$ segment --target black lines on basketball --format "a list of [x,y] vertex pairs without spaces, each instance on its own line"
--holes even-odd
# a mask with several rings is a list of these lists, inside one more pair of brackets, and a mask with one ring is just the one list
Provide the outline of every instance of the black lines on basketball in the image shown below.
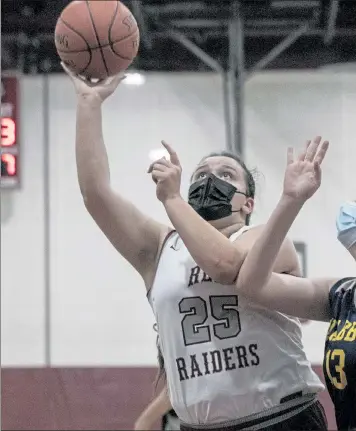
[[[78,74],[81,74],[85,72],[85,71],[89,66],[92,60],[92,53],[91,48],[89,44],[82,34],[78,31],[61,17],[58,19],[68,28],[82,39],[87,47],[86,50],[73,50],[62,51],[59,49],[57,49],[58,53],[62,52],[65,53],[73,53],[88,52],[89,56],[89,58],[88,62],[85,67],[78,72]],[[72,66],[69,63],[68,66]]]
[[91,11],[89,2],[90,1],[86,0],[86,3],[90,18],[93,28],[96,38],[98,44],[98,48],[100,49],[101,56],[107,75],[108,77],[109,75],[109,71],[106,62],[105,58],[101,45],[99,37],[95,24]]
[[111,20],[108,31],[108,36],[109,44],[111,47],[112,42],[111,41],[111,32],[117,15],[118,9],[119,4],[117,2],[116,7]]

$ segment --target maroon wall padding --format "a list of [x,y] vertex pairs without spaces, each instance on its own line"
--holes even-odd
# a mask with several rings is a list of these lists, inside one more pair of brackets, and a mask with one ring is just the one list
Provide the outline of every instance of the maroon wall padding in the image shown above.
[[[153,397],[156,368],[64,368],[12,369],[4,368],[2,372],[2,402],[1,430],[125,430],[132,429],[135,420],[143,409]],[[332,404],[326,392],[320,395],[328,417],[330,431],[336,429]],[[322,377],[321,367],[316,367],[316,372]]]

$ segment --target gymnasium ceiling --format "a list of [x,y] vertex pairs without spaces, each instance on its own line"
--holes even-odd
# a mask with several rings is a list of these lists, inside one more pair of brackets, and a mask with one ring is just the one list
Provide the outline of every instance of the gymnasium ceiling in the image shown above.
[[[292,45],[266,66],[271,69],[285,68],[316,68],[335,63],[356,62],[356,0],[240,0],[244,29],[245,65],[249,69],[291,33],[298,31],[299,36]],[[225,0],[124,0],[125,4],[130,7],[139,23],[141,31],[141,41],[140,53],[134,64],[134,68],[142,70],[159,71],[203,71],[211,69],[177,40],[183,35],[184,42],[192,42],[218,61],[226,68],[228,64],[229,41],[228,34],[228,24],[231,17],[231,1]],[[10,70],[20,69],[26,73],[61,72],[53,41],[53,34],[57,17],[69,0],[2,0],[2,69]]]

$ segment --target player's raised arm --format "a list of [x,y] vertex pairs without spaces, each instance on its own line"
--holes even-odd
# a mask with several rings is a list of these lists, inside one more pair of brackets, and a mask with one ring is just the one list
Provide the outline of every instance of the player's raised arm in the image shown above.
[[66,71],[73,80],[77,95],[76,148],[76,159],[79,184],[86,208],[106,236],[123,257],[127,259],[143,277],[148,288],[152,280],[159,250],[163,240],[169,229],[142,213],[131,203],[113,191],[110,185],[110,174],[107,154],[103,139],[101,106],[104,100],[114,92],[123,77],[117,76],[95,84],[85,81],[76,76],[67,68],[63,66]]
[[291,149],[288,153],[288,162],[285,175],[283,195],[258,239],[248,254],[242,266],[236,285],[239,292],[262,305],[302,317],[318,319],[327,319],[327,305],[328,291],[334,280],[309,280],[294,278],[289,276],[272,273],[276,257],[290,227],[304,204],[319,188],[321,181],[321,172],[320,167],[328,148],[328,142],[321,143],[321,138],[317,138],[313,143],[309,142],[305,151],[295,161]]

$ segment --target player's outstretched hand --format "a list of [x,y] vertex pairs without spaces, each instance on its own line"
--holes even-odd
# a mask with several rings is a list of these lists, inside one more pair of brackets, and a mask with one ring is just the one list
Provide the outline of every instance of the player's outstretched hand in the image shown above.
[[112,94],[116,89],[119,84],[126,77],[122,73],[112,77],[97,81],[90,80],[75,74],[70,69],[67,65],[62,62],[61,64],[66,73],[68,74],[72,81],[74,85],[78,97],[90,98],[92,97],[102,102]]
[[328,150],[329,145],[329,141],[322,141],[322,137],[318,136],[312,141],[307,141],[305,149],[301,152],[297,158],[294,157],[294,153],[292,148],[288,148],[287,163],[284,180],[284,186],[283,191],[284,195],[300,202],[304,202],[308,199],[313,196],[320,186],[321,182],[321,165]]

